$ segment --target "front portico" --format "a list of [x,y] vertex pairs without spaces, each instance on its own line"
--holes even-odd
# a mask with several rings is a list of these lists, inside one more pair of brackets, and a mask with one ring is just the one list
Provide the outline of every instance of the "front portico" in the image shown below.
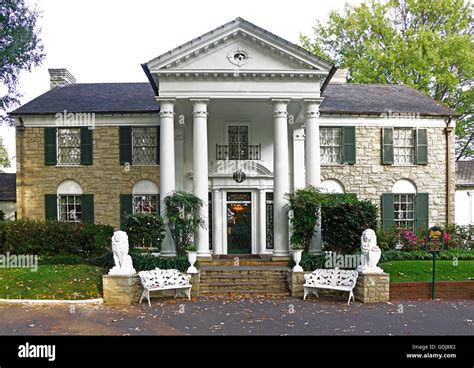
[[[160,107],[160,192],[161,200],[173,190],[180,189],[192,192],[203,201],[202,216],[208,225],[195,234],[199,257],[226,254],[271,254],[274,258],[287,257],[289,253],[288,209],[285,194],[306,184],[318,186],[320,182],[319,137],[319,121],[320,90],[331,69],[331,65],[302,49],[239,18],[223,26],[148,62],[143,66],[154,88]],[[176,251],[168,235],[162,246],[162,255],[174,255]]]

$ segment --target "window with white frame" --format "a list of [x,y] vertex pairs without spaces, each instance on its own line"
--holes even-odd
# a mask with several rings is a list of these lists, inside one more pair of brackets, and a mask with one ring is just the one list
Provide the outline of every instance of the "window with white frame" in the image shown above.
[[157,160],[157,149],[158,151],[157,142],[157,127],[133,127],[132,132],[132,161],[134,165],[155,165]]
[[81,165],[81,133],[80,128],[58,128],[57,131],[57,144],[58,148],[57,155],[57,159],[58,165]]
[[393,133],[394,164],[414,164],[415,140],[415,130],[411,128],[394,128]]
[[159,200],[158,187],[152,182],[147,180],[143,180],[138,182],[134,185],[133,192],[133,214],[142,213],[159,213]]
[[394,194],[394,223],[396,228],[403,228],[414,229],[415,219],[415,194]]
[[79,184],[72,180],[68,180],[60,184],[57,191],[58,201],[58,220],[60,221],[78,223],[82,222],[82,190]]
[[320,143],[321,163],[325,164],[336,163],[342,163],[341,132],[341,128],[320,128]]
[[244,160],[248,159],[249,153],[249,135],[248,126],[228,126],[228,139],[229,159],[234,160]]

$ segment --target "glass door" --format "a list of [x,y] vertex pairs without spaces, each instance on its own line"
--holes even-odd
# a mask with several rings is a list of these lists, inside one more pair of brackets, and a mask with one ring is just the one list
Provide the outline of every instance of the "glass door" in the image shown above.
[[251,254],[252,224],[251,192],[246,192],[244,193],[227,193],[227,249],[228,254]]

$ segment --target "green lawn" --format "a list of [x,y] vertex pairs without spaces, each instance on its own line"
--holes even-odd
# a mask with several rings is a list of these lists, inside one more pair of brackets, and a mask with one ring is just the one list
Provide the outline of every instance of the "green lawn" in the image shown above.
[[51,299],[74,300],[97,298],[101,297],[102,291],[102,276],[106,271],[98,267],[86,265],[41,265],[36,272],[23,268],[16,268],[0,269],[0,298],[19,299]]
[[[432,279],[432,261],[393,261],[379,265],[384,271],[390,274],[390,282],[430,282]],[[474,278],[474,260],[465,260],[457,261],[457,266],[451,260],[436,260],[436,281],[450,281],[467,280],[470,278]]]

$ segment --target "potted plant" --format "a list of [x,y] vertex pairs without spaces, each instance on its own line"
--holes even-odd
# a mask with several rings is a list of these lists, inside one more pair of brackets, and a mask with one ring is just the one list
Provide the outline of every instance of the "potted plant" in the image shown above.
[[295,265],[293,268],[293,272],[303,272],[303,268],[299,265],[300,262],[302,257],[302,253],[304,249],[304,245],[299,243],[296,243],[292,245],[293,260],[294,258]]
[[194,265],[196,263],[197,259],[197,249],[196,245],[192,244],[191,244],[186,247],[187,258],[190,265],[191,266],[187,269],[187,273],[191,274],[198,273],[198,271]]

